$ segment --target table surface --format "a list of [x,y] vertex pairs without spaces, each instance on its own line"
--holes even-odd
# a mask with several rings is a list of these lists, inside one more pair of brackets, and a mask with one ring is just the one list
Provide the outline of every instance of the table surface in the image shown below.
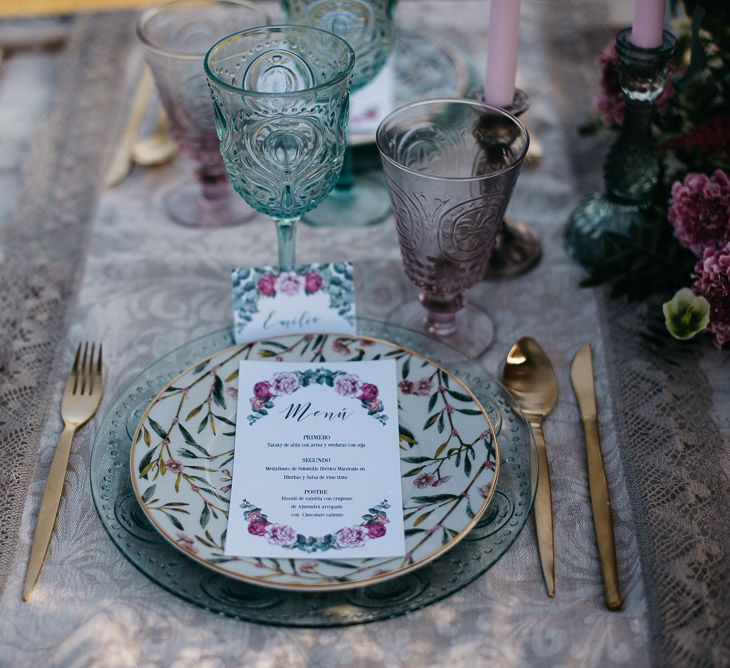
[[[545,426],[552,474],[557,566],[557,597],[545,597],[532,520],[504,558],[484,576],[451,598],[406,617],[345,629],[299,630],[249,624],[213,615],[175,598],[138,573],[115,549],[98,521],[91,501],[88,469],[90,444],[102,416],[124,387],[150,363],[181,344],[230,322],[230,267],[275,262],[274,226],[262,216],[239,228],[210,231],[180,229],[167,220],[161,206],[162,193],[179,178],[189,178],[193,168],[181,159],[156,169],[137,169],[118,187],[104,191],[100,178],[124,117],[127,95],[141,56],[131,36],[134,14],[80,15],[64,21],[65,47],[11,52],[0,68],[0,259],[11,280],[0,313],[1,346],[0,411],[0,454],[12,464],[0,479],[0,535],[5,542],[0,562],[0,665],[193,665],[302,666],[574,665],[727,664],[727,589],[716,589],[728,567],[714,544],[699,557],[686,546],[659,554],[645,526],[640,483],[631,477],[624,425],[639,429],[626,407],[628,363],[645,379],[658,373],[650,360],[631,357],[615,327],[626,331],[635,316],[608,303],[603,290],[577,289],[582,273],[561,248],[564,222],[580,198],[600,187],[601,160],[610,136],[579,139],[575,128],[587,119],[596,85],[595,56],[631,17],[631,2],[524,2],[520,56],[521,79],[532,100],[528,124],[546,148],[541,164],[522,171],[509,214],[534,226],[543,238],[544,258],[534,271],[517,279],[479,284],[469,297],[489,310],[497,325],[495,342],[480,361],[496,375],[512,342],[521,335],[535,335],[552,358],[560,384],[559,404]],[[107,378],[101,410],[74,440],[64,496],[45,565],[31,603],[22,604],[20,594],[40,497],[61,425],[57,409],[76,341],[103,339]],[[569,379],[569,365],[576,350],[587,340],[593,345],[602,438],[613,509],[624,609],[616,614],[605,609],[591,515],[579,418]],[[393,223],[367,229],[323,230],[299,227],[298,261],[351,259],[359,263],[358,311],[379,318],[414,292],[402,275]],[[705,345],[693,357],[694,396],[703,398],[703,426],[713,438],[693,436],[691,418],[672,420],[661,438],[681,456],[712,456],[721,489],[705,490],[706,497],[727,502],[730,419],[727,357]],[[453,40],[481,71],[488,12],[483,0],[400,0],[399,24]],[[699,569],[691,579],[692,615],[678,618],[661,585],[679,566]],[[37,397],[44,399],[28,413],[38,427],[5,439],[2,429]],[[683,495],[697,492],[694,469],[685,466],[665,484]],[[666,386],[668,413],[683,410],[680,385]],[[661,371],[663,382],[686,383],[681,372]],[[69,94],[75,84],[95,94],[74,101]],[[702,515],[688,520],[688,529],[702,533]],[[39,310],[28,306],[34,298],[45,300]],[[727,534],[715,538],[727,547]]]

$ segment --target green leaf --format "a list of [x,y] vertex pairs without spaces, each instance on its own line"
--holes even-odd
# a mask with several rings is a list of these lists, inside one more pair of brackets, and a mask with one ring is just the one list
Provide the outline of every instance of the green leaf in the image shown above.
[[143,427],[143,438],[145,445],[149,447],[151,444],[151,438],[150,433],[144,425]]
[[186,422],[190,420],[198,414],[199,414],[203,407],[202,403],[191,410],[188,414],[186,418]]
[[238,378],[239,373],[239,369],[237,367],[233,372],[226,377],[225,382],[229,383]]
[[175,528],[182,531],[183,530],[183,526],[179,520],[173,515],[169,513],[165,513],[166,517],[168,518]]
[[412,432],[405,427],[399,424],[399,434],[400,440],[404,441],[410,445],[415,445],[417,442]]
[[439,394],[438,392],[434,392],[436,393],[432,394],[429,400],[427,411],[428,412],[430,413],[433,409],[435,405],[438,398]]
[[448,394],[455,399],[462,402],[473,403],[473,399],[467,395],[463,393],[452,390],[448,390]]
[[226,407],[225,399],[223,393],[224,388],[223,383],[220,377],[216,375],[214,380],[213,393],[213,399],[216,404],[225,409]]
[[141,476],[144,477],[149,470],[152,464],[152,459],[154,455],[155,451],[154,449],[148,451],[139,463],[138,470]]
[[421,467],[417,467],[410,470],[404,474],[403,473],[403,477],[411,477],[416,475],[422,471],[426,467],[422,466]]
[[408,528],[410,529],[406,529],[404,533],[405,537],[408,537],[416,534],[425,532],[427,531],[426,529],[414,528]]
[[164,439],[167,438],[167,434],[163,428],[155,420],[148,416],[148,422],[150,426],[157,435]]
[[438,433],[443,433],[444,428],[445,426],[443,413],[442,412],[439,416],[437,426]]
[[482,411],[473,409],[457,409],[459,408],[455,409],[455,410],[465,415],[482,415]]
[[411,457],[401,457],[401,461],[408,463],[413,463],[415,464],[427,462],[432,460],[432,457],[422,456],[415,456]]
[[418,517],[414,522],[414,526],[418,526],[424,522],[430,515],[433,511],[435,509],[431,509],[431,510],[425,512]]
[[193,371],[194,374],[198,374],[204,370],[207,366],[210,360],[205,360],[195,367]]
[[259,345],[277,348],[280,350],[287,350],[287,346],[279,342],[275,341],[264,341]]
[[434,459],[439,457],[447,446],[449,442],[449,440],[447,440],[447,441],[439,445],[439,446],[435,452],[433,457]]
[[424,430],[430,428],[434,424],[441,414],[439,413],[435,413],[429,417],[425,423],[423,428]]
[[156,488],[156,484],[153,484],[145,490],[144,494],[142,496],[142,501],[146,503],[151,499],[154,494]]
[[406,380],[410,372],[410,362],[411,358],[407,357],[401,368],[401,373],[402,379]]
[[209,522],[210,516],[210,511],[207,503],[203,508],[200,515],[199,522],[201,528],[205,528]]
[[418,504],[423,504],[438,503],[459,498],[457,495],[445,493],[441,493],[443,494],[438,494],[422,496],[415,496],[410,498],[411,502]]

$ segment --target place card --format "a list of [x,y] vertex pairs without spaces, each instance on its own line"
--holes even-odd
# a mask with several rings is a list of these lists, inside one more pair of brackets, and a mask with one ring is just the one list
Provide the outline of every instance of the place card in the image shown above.
[[303,363],[247,361],[240,362],[234,462],[225,554],[231,556],[334,559],[403,556],[405,552],[399,449],[396,366],[394,360],[333,363]]
[[234,338],[237,344],[269,337],[290,334],[331,332],[356,334],[353,270],[351,262],[326,263],[304,264],[286,268],[271,266],[234,269],[232,273],[234,312]]

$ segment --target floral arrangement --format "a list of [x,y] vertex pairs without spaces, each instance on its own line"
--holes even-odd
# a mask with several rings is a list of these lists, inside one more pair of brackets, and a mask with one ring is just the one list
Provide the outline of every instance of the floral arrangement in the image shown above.
[[362,547],[368,540],[381,538],[386,535],[388,520],[387,511],[390,507],[387,499],[369,509],[362,517],[362,521],[359,525],[344,527],[335,532],[321,537],[305,536],[288,525],[272,523],[262,509],[244,499],[240,506],[244,510],[243,515],[249,534],[264,538],[271,544],[289,549],[298,550],[308,553],[323,551]]
[[[590,273],[583,285],[612,283],[612,296],[624,296],[635,300],[660,299],[665,323],[659,324],[660,310],[656,308],[657,323],[651,324],[645,338],[649,347],[667,358],[685,342],[703,331],[709,332],[718,348],[727,347],[730,337],[730,152],[730,3],[710,0],[683,0],[684,10],[689,19],[676,20],[675,29],[679,36],[677,53],[665,88],[655,105],[654,128],[663,165],[660,182],[644,229],[632,229],[627,235],[607,233],[604,237],[606,252],[601,261],[588,267]],[[600,70],[599,93],[595,99],[596,121],[584,127],[583,132],[595,131],[600,126],[616,130],[624,120],[625,99],[619,85],[617,54],[612,43],[597,57]]]
[[252,413],[247,416],[249,424],[253,424],[258,420],[267,415],[277,397],[291,394],[302,387],[306,387],[314,383],[330,387],[340,396],[359,400],[361,407],[382,424],[386,424],[388,416],[384,414],[384,406],[379,397],[379,388],[372,383],[362,382],[358,376],[343,371],[320,368],[303,371],[274,373],[271,379],[259,381],[253,386],[253,395],[250,399]]

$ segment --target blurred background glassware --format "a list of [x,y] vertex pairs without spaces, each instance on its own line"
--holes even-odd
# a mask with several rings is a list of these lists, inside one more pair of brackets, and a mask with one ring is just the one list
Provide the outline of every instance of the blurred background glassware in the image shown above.
[[256,214],[235,196],[228,180],[220,152],[213,111],[203,69],[203,60],[207,51],[213,43],[235,30],[268,24],[268,16],[254,5],[236,0],[177,0],[168,4],[150,8],[142,14],[137,24],[137,34],[145,48],[145,57],[154,77],[162,104],[169,118],[171,132],[183,155],[197,163],[196,182],[185,181],[174,186],[163,198],[165,210],[172,219],[181,225],[206,228],[232,225],[244,222]]
[[376,142],[380,152],[395,219],[406,275],[421,290],[418,300],[401,305],[390,314],[389,321],[429,334],[448,343],[470,357],[477,357],[491,344],[494,331],[492,321],[482,309],[465,301],[464,292],[481,280],[529,145],[529,136],[523,125],[513,116],[498,108],[474,101],[441,99],[417,102],[395,110],[384,119],[377,131]]
[[295,224],[303,214],[316,208],[331,190],[341,171],[345,149],[349,104],[349,88],[355,60],[355,53],[345,40],[327,31],[300,25],[279,25],[246,30],[222,39],[209,50],[204,65],[215,107],[216,125],[226,168],[234,188],[253,208],[272,217],[276,223],[279,247],[279,265],[288,267],[295,263]]
[[[397,0],[284,0],[283,8],[292,23],[314,26],[333,32],[347,41],[355,51],[356,59],[352,82],[352,92],[363,87],[375,77],[385,64],[391,52],[395,36],[394,17]],[[304,217],[305,222],[314,226],[338,226],[343,227],[372,225],[384,221],[391,212],[385,188],[379,180],[355,176],[353,162],[353,149],[348,146],[341,175],[330,195],[317,209]]]

